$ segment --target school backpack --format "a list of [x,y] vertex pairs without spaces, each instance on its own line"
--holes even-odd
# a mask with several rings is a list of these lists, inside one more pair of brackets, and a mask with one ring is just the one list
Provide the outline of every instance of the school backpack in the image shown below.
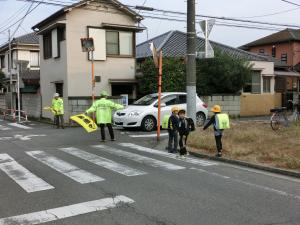
[[228,129],[230,128],[230,124],[229,115],[225,113],[219,113],[221,114],[216,114],[215,118],[216,120],[216,129],[225,130],[223,129]]
[[171,115],[165,115],[163,118],[162,124],[162,128],[164,129],[168,129],[168,123],[170,116]]
[[187,118],[188,124],[189,122],[190,130],[191,131],[195,131],[195,125],[193,119],[189,118]]

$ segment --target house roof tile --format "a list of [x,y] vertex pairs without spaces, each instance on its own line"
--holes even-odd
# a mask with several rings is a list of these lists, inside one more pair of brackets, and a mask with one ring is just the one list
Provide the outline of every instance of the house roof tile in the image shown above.
[[[186,43],[187,37],[186,33],[180,31],[174,30],[176,31],[170,31],[153,38],[145,42],[138,44],[136,48],[136,55],[137,59],[145,58],[147,57],[151,57],[152,53],[149,46],[152,41],[156,47],[158,51],[163,50],[164,57],[185,57],[187,47]],[[287,65],[274,58],[260,55],[242,50],[237,48],[231,47],[226,45],[211,41],[210,43],[214,49],[218,49],[223,52],[235,58],[241,58],[250,61],[265,61],[274,62],[276,66],[281,66],[283,67]],[[197,51],[203,51],[205,42],[203,38],[197,37],[196,45]]]

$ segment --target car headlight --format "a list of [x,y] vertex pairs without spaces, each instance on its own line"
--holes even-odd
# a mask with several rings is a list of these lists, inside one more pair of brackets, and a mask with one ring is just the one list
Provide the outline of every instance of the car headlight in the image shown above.
[[133,116],[138,116],[143,112],[139,111],[133,111],[129,113],[128,116],[135,117]]

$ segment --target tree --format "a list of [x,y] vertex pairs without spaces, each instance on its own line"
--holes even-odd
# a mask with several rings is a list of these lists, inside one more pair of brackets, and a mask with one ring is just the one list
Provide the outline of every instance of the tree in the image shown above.
[[251,76],[251,70],[252,66],[247,62],[245,60],[241,59],[234,58],[222,52],[217,50],[214,58],[208,59],[203,59],[197,60],[197,90],[198,94],[202,95],[221,94],[230,94],[237,93],[241,91],[245,83]]
[[5,76],[4,71],[3,73],[0,69],[0,88],[3,88],[4,86],[4,82]]
[[[251,76],[251,66],[246,60],[234,58],[217,50],[214,58],[210,59],[197,59],[197,93],[200,95],[223,94],[231,94],[238,93],[243,87],[245,83]],[[163,67],[162,90],[163,92],[182,91],[186,91],[186,66],[184,61],[179,58],[163,58]],[[143,76],[139,80],[139,89],[142,94],[147,94],[157,92],[157,87],[158,71],[154,64],[152,59],[148,58],[142,65],[142,70]]]
[[[171,91],[169,92],[176,91],[185,91],[185,64],[181,59],[177,58],[163,58],[163,68],[162,87],[162,91],[164,92]],[[142,94],[146,94],[153,93],[157,92],[158,78],[158,70],[155,66],[153,60],[149,58],[150,59],[146,59],[142,66],[142,70],[143,76],[139,80],[139,90]]]

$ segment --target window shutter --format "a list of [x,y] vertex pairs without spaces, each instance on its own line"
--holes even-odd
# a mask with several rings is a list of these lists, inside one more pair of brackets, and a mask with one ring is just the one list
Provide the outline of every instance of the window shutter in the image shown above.
[[57,29],[53,29],[51,33],[52,39],[52,57],[55,58],[59,57],[58,41]]
[[33,67],[39,67],[39,52],[30,52],[30,66]]
[[[95,46],[94,55],[94,60],[106,60],[106,32],[104,29],[96,28],[88,28],[89,37],[93,38],[94,42],[94,48]],[[91,60],[91,55],[89,55],[89,60]]]

